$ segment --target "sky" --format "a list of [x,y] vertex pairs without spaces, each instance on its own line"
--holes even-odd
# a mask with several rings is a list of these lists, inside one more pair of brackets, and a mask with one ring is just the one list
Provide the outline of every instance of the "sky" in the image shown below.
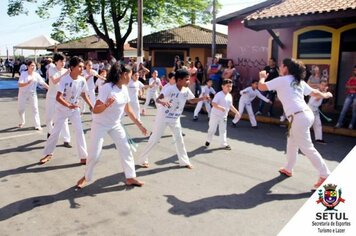
[[[50,36],[52,29],[51,25],[55,21],[60,12],[52,11],[49,19],[41,19],[36,15],[35,10],[37,9],[36,4],[27,4],[25,5],[29,12],[29,15],[21,15],[13,17],[9,17],[7,14],[7,10],[8,0],[0,0],[0,56],[6,56],[6,52],[8,48],[9,56],[13,56],[13,46],[21,43],[40,35],[45,35]],[[217,13],[217,17],[222,16],[258,3],[265,0],[218,0],[222,5],[222,9]],[[16,55],[23,53],[26,56],[34,53],[34,50],[17,50]],[[158,30],[153,30],[148,27],[143,27],[143,36]],[[220,32],[227,33],[227,27],[223,26],[217,25],[217,31]],[[129,40],[137,37],[137,31],[135,26],[134,30],[129,37]],[[47,52],[44,51],[39,51],[39,54]],[[204,27],[210,28],[211,24]],[[36,1],[41,3],[41,0]]]

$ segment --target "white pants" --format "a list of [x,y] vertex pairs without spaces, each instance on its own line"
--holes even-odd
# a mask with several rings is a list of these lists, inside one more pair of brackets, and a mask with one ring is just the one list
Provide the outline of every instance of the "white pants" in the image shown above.
[[47,140],[43,154],[46,155],[53,154],[55,148],[59,138],[60,133],[65,121],[70,118],[75,131],[76,142],[76,146],[79,159],[86,159],[88,155],[87,152],[87,148],[82,126],[80,115],[80,109],[66,109],[65,113],[62,109],[58,109],[57,107],[56,111],[53,130],[51,134]]
[[[57,104],[56,99],[57,98],[48,96],[47,95],[45,104],[46,108],[46,121],[47,131],[50,135],[53,129],[53,122],[55,114],[55,108]],[[68,120],[69,119],[66,119],[60,133],[60,135],[63,139],[64,142],[70,142],[71,138],[69,129]]]
[[163,119],[158,119],[156,115],[156,118],[152,132],[147,144],[138,159],[138,164],[148,163],[148,156],[150,153],[158,143],[160,139],[163,134],[166,127],[168,126],[171,130],[173,134],[173,138],[175,142],[175,145],[180,166],[184,166],[191,165],[188,157],[183,138],[182,133],[182,129],[179,117],[176,122],[165,122],[161,120]]
[[215,133],[219,125],[219,132],[220,146],[223,147],[228,145],[227,142],[227,119],[226,117],[222,117],[212,114],[209,121],[209,126],[207,138],[207,142],[211,143],[212,140]]
[[310,128],[314,121],[314,114],[310,111],[304,111],[304,112],[294,115],[294,117],[291,125],[290,134],[287,140],[287,162],[284,168],[291,173],[296,162],[298,154],[298,149],[300,149],[318,171],[320,177],[327,177],[330,173],[330,172],[320,154],[315,148],[311,140],[310,132]]
[[29,92],[25,93],[19,93],[18,96],[18,111],[20,118],[20,124],[25,124],[25,111],[27,102],[29,102],[31,106],[34,119],[35,123],[35,128],[41,128],[39,112],[38,106],[38,102],[37,93],[33,92]]
[[[87,94],[92,105],[94,106],[96,102],[95,90],[93,89],[89,89],[88,92],[88,94]],[[81,110],[83,113],[86,112],[86,108],[87,104],[86,103],[82,97],[80,97],[81,103],[80,101],[81,107],[80,105]]]
[[158,94],[157,92],[153,93],[149,91],[148,91],[146,96],[146,100],[143,106],[143,110],[146,110],[147,109],[151,99],[153,99],[156,105],[157,108],[156,99],[158,98]]
[[93,177],[94,166],[98,163],[104,140],[104,135],[109,134],[114,142],[117,150],[119,154],[126,178],[132,178],[136,177],[134,159],[131,151],[129,145],[125,130],[120,123],[113,127],[107,127],[103,125],[93,122],[91,126],[91,131],[89,151],[85,173],[85,178],[87,181],[91,181]]
[[240,116],[236,116],[233,120],[232,122],[235,124],[240,120],[241,116],[243,114],[245,107],[248,113],[250,122],[253,127],[257,126],[257,122],[254,115],[251,102],[246,102],[240,99],[239,104],[239,110]]
[[313,126],[314,136],[315,136],[315,140],[323,140],[322,133],[322,125],[320,117],[320,114],[318,108],[315,110],[316,109],[312,109],[314,116],[314,122],[312,126]]
[[198,116],[198,115],[202,108],[203,104],[204,104],[205,107],[208,114],[208,117],[210,117],[211,107],[210,103],[206,101],[199,101],[196,106],[195,110],[194,111],[194,116]]
[[129,103],[133,111],[133,112],[138,120],[141,121],[140,114],[140,104],[138,99],[134,99],[136,100],[130,100],[130,103]]

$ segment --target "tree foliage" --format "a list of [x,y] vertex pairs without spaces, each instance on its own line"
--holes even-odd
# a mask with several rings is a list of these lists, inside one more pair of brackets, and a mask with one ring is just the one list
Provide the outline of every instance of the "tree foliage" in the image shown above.
[[[52,25],[53,29],[52,37],[59,41],[64,41],[83,32],[87,32],[90,27],[93,28],[96,34],[107,43],[112,54],[117,58],[121,58],[123,55],[124,44],[131,33],[133,29],[133,25],[137,20],[137,0],[9,0],[8,11],[8,16],[14,16],[27,13],[25,6],[30,3],[35,3],[39,6],[36,12],[40,17],[45,18],[50,17],[50,9],[56,8],[60,8],[60,14],[56,22]],[[188,23],[205,23],[211,21],[211,15],[203,12],[207,7],[209,2],[205,0],[143,0],[143,21],[145,25],[148,25],[156,29],[163,29],[162,27],[169,27],[182,25]]]

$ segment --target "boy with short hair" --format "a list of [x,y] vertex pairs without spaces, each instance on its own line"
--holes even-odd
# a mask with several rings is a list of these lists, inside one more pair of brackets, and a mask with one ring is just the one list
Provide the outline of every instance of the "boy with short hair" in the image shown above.
[[[198,120],[198,115],[204,103],[204,105],[208,114],[209,119],[210,118],[211,106],[209,101],[201,101],[199,102],[198,102],[196,107],[194,111],[193,121],[194,119],[194,121]],[[213,84],[212,80],[208,79],[205,86],[202,87],[201,93],[199,97],[210,96],[211,94],[213,95],[217,94],[212,86]]]

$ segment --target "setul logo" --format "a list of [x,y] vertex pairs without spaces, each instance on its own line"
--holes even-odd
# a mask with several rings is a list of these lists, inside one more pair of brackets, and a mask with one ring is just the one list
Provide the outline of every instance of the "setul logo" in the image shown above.
[[340,187],[337,192],[337,185],[329,184],[323,186],[325,190],[319,189],[319,199],[317,200],[317,204],[321,203],[326,207],[325,211],[332,210],[338,211],[335,209],[334,209],[340,202],[344,203],[345,201],[346,200],[341,197],[342,192]]

